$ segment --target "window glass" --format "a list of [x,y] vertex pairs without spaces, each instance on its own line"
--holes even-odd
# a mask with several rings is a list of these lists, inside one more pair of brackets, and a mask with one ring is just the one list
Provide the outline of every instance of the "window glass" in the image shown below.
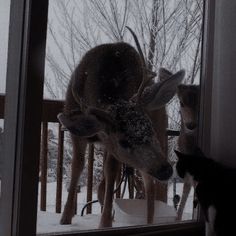
[[[104,150],[98,145],[87,145],[85,167],[76,188],[76,212],[71,225],[61,225],[60,221],[65,205],[71,180],[72,145],[69,133],[59,126],[56,116],[62,109],[68,85],[73,72],[87,51],[101,44],[112,43],[124,41],[136,48],[134,39],[129,31],[125,26],[129,26],[136,34],[146,61],[148,71],[158,74],[151,83],[156,83],[183,69],[186,71],[182,84],[187,85],[178,87],[178,94],[167,104],[168,126],[168,138],[160,140],[162,150],[166,155],[174,170],[177,159],[174,152],[174,148],[184,152],[188,145],[183,141],[189,134],[196,143],[196,132],[198,109],[201,57],[203,0],[170,0],[166,1],[140,0],[131,1],[125,0],[103,1],[89,0],[49,0],[49,7],[44,92],[44,102],[45,110],[42,127],[42,132],[39,192],[37,230],[39,234],[55,232],[64,232],[98,228],[101,212],[101,207],[97,200],[98,187],[103,178],[103,168]],[[184,183],[175,171],[166,184],[155,180],[153,190],[156,194],[156,203],[154,209],[154,224],[167,223],[173,223],[182,220],[195,220],[197,208],[193,208],[194,196],[193,187]],[[145,189],[140,172],[122,168],[115,184],[121,184],[114,196],[114,200],[112,212],[113,218],[113,227],[147,224],[146,212]],[[158,134],[160,139],[166,123],[164,109],[159,115],[153,114],[153,119],[161,120],[163,125],[160,129]],[[183,122],[184,118],[186,108],[190,110],[192,119],[187,124]],[[122,139],[119,143],[124,149],[129,147],[127,140]],[[95,95],[95,88],[91,89],[91,100]],[[96,201],[85,208],[87,201]],[[100,60],[96,60],[91,63],[99,64]],[[182,131],[182,136],[179,136],[178,130]],[[93,183],[91,188],[91,175]],[[85,75],[92,72],[86,71]],[[163,67],[167,70],[159,70]],[[130,58],[127,63],[134,59]],[[89,167],[93,165],[93,170]]]
[[1,31],[0,38],[0,59],[1,57],[0,66],[0,93],[4,93],[5,92],[6,72],[7,59],[8,39],[9,21],[10,1],[5,1],[1,0],[0,3],[0,27]]
[[3,107],[4,101],[3,99],[5,91],[6,81],[6,77],[7,59],[8,39],[9,19],[10,5],[10,1],[8,1],[0,0],[0,32],[1,30],[0,39],[0,107],[0,157],[0,194],[1,192],[1,187],[2,159],[3,153],[2,155],[3,149],[3,127],[4,123],[3,116]]

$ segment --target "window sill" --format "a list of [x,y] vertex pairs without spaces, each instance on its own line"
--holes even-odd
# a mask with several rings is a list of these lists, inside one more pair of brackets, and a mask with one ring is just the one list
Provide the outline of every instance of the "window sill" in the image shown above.
[[187,221],[182,223],[164,225],[142,226],[123,227],[106,229],[91,230],[87,231],[81,231],[68,233],[64,233],[42,234],[37,234],[37,236],[48,236],[52,235],[57,236],[92,236],[100,236],[113,235],[111,236],[120,235],[125,235],[148,236],[156,235],[161,236],[204,236],[205,234],[204,228],[204,224],[200,222]]

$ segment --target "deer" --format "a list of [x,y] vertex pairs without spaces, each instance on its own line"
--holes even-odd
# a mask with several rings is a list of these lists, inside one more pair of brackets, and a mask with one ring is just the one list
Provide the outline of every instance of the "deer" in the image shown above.
[[[196,154],[195,153],[198,148],[197,143],[198,120],[199,106],[199,102],[200,90],[199,85],[186,85],[182,84],[178,86],[177,92],[177,96],[179,100],[180,106],[181,125],[179,138],[178,139],[178,148],[180,152],[190,155]],[[183,215],[184,210],[192,185],[190,181],[186,180],[183,185],[182,195],[177,212],[177,220],[181,220]]]
[[[153,178],[162,181],[167,181],[172,175],[173,169],[162,150],[156,133],[157,121],[151,118],[151,114],[164,107],[172,98],[176,93],[177,87],[183,79],[185,74],[185,70],[181,70],[172,75],[168,74],[168,78],[160,82],[155,83],[151,81],[155,73],[148,70],[140,47],[135,40],[137,45],[138,51],[132,46],[125,42],[110,43],[98,45],[91,49],[85,54],[72,74],[67,90],[63,112],[58,114],[58,118],[63,127],[70,132],[73,150],[72,159],[72,172],[68,195],[64,210],[60,222],[62,224],[70,224],[74,215],[76,186],[84,166],[86,145],[90,142],[98,142],[103,145],[107,153],[104,163],[104,189],[102,196],[98,196],[98,199],[102,199],[102,211],[99,226],[99,228],[112,227],[112,208],[114,184],[117,173],[120,169],[120,164],[124,163],[133,168],[139,170],[143,177],[147,200],[147,223],[152,223],[154,211],[154,183]],[[162,125],[160,120],[159,126]]]

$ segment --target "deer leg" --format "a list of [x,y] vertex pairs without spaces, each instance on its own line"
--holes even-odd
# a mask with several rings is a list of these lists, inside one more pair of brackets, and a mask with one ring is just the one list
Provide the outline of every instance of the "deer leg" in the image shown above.
[[77,188],[78,180],[82,171],[84,166],[84,162],[85,150],[87,145],[86,141],[72,135],[73,154],[72,159],[72,168],[71,179],[70,183],[68,196],[67,199],[60,223],[61,224],[71,224],[72,218],[74,216],[75,212],[75,203],[76,205],[75,199],[77,192]]
[[112,225],[112,208],[114,185],[117,173],[119,169],[119,163],[113,156],[109,155],[106,159],[105,164],[104,162],[104,167],[105,187],[105,192],[104,196],[103,207],[99,228],[107,227],[111,227]]
[[104,177],[100,183],[99,183],[97,195],[98,196],[98,200],[103,210],[104,197],[105,191],[105,179]]
[[177,212],[177,220],[181,220],[183,215],[183,213],[187,200],[188,197],[191,189],[191,184],[186,182],[185,182],[183,186],[182,196],[181,199]]
[[145,194],[147,202],[147,224],[152,224],[153,222],[154,215],[155,199],[155,185],[153,177],[143,172],[141,172],[142,177],[144,182],[145,190]]
[[97,194],[98,200],[101,206],[101,209],[103,209],[104,198],[105,190],[105,182],[104,171],[105,173],[104,168],[105,168],[104,165],[105,166],[104,162],[105,164],[107,157],[108,159],[108,153],[105,149],[104,153],[103,160],[103,177],[100,183],[99,182],[98,190]]
[[136,174],[134,176],[136,190],[136,194],[135,199],[145,199],[145,189],[143,181],[141,177],[141,175],[139,171],[137,170],[136,169]]
[[[103,178],[99,184],[98,188],[97,197],[98,195],[98,200],[102,208],[103,208],[104,199],[105,191],[105,179],[103,176]],[[118,168],[116,178],[117,184],[119,184],[120,180],[120,176],[117,174],[121,171],[121,167],[120,169],[121,166],[119,166],[119,170]],[[121,194],[117,194],[117,193],[119,190],[116,192],[116,197],[118,197],[119,199],[120,195]]]

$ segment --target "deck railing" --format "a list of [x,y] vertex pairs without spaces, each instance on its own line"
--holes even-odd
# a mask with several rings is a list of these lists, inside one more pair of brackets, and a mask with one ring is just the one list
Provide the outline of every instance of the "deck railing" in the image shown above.
[[4,110],[5,98],[4,94],[0,94],[0,119],[4,119]]
[[[62,112],[63,108],[63,101],[55,100],[44,99],[42,105],[42,128],[41,137],[40,160],[40,199],[39,206],[41,211],[47,211],[47,193],[48,161],[48,123],[58,123],[58,142],[57,155],[56,178],[56,194],[55,213],[61,213],[62,205],[62,193],[63,179],[64,143],[64,131],[62,130],[57,118],[58,113]],[[89,144],[88,166],[87,187],[87,202],[92,202],[93,177],[93,170],[94,150],[94,146]],[[4,110],[5,98],[4,94],[0,94],[0,119],[4,119]],[[88,205],[86,213],[92,213],[91,205]]]
[[62,112],[63,106],[63,101],[49,100],[43,100],[42,115],[42,127],[41,142],[40,165],[41,175],[40,182],[41,186],[40,199],[40,211],[46,211],[47,202],[46,198],[47,194],[47,178],[48,164],[47,166],[48,160],[48,123],[58,123],[58,139],[57,158],[56,181],[56,196],[55,213],[61,213],[62,197],[62,192],[63,170],[63,161],[64,139],[64,133],[61,129],[61,125],[58,122],[57,117],[58,113]]

